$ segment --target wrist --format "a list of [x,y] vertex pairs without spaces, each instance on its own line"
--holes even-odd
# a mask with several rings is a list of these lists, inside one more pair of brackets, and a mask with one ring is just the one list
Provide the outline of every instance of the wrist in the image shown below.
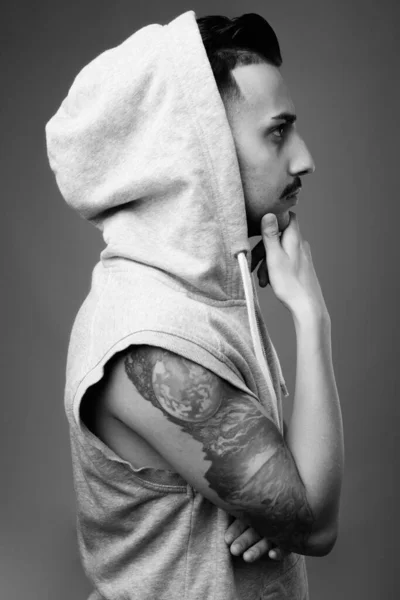
[[315,326],[330,326],[331,322],[329,313],[325,304],[315,303],[311,301],[306,301],[301,303],[297,303],[296,307],[291,309],[291,312],[294,322],[296,328]]

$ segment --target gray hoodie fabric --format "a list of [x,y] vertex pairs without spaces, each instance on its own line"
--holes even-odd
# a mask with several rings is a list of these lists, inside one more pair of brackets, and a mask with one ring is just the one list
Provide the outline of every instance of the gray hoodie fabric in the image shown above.
[[101,231],[106,245],[92,273],[91,288],[75,318],[69,343],[64,404],[69,426],[74,480],[77,502],[77,534],[83,567],[94,588],[89,600],[308,600],[305,557],[292,552],[280,563],[264,556],[252,564],[232,555],[223,538],[232,517],[201,495],[176,472],[148,467],[135,468],[89,431],[80,417],[80,405],[86,391],[103,377],[105,365],[117,353],[136,343],[163,347],[203,365],[249,395],[282,432],[282,396],[288,395],[279,360],[263,319],[250,267],[251,257],[242,184],[232,134],[193,12],[189,10],[166,25],[152,24],[137,31],[123,43],[101,54],[80,71],[56,114],[46,124],[47,153],[60,190],[69,205]]

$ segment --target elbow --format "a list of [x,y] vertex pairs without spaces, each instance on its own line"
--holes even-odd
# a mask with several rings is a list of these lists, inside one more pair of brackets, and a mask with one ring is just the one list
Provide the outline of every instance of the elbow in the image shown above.
[[321,557],[327,556],[333,549],[336,543],[338,536],[338,530],[337,526],[315,533],[311,535],[308,541],[306,554],[310,556]]
[[319,557],[323,557],[328,555],[333,549],[335,545],[336,541],[337,538],[331,538],[333,539],[327,541],[322,544],[319,544],[315,546],[310,547],[309,551],[307,554],[310,556]]
[[[337,524],[332,525],[317,529],[311,530],[308,536],[303,535],[308,526],[309,528],[309,523],[301,527],[301,531],[292,532],[288,536],[287,525],[287,521],[282,527],[282,531],[276,531],[276,521],[271,528],[271,522],[267,519],[260,518],[260,515],[252,515],[248,513],[229,511],[236,517],[252,528],[261,536],[273,541],[283,549],[289,552],[293,552],[307,556],[318,557],[327,556],[333,549],[336,543],[338,535],[338,528]],[[301,543],[298,541],[301,536]]]
[[338,529],[336,526],[333,531],[328,535],[324,548],[324,552],[323,556],[325,556],[329,554],[333,549],[336,543],[338,536]]

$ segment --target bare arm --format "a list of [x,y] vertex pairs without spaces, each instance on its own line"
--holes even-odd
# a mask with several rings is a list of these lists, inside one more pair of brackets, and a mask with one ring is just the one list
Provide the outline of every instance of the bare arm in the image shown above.
[[[304,487],[306,499],[315,520],[313,529],[320,534],[313,536],[316,543],[312,548],[312,538],[309,539],[308,550],[300,553],[323,556],[333,548],[338,534],[340,498],[344,467],[344,442],[342,418],[338,393],[333,370],[331,347],[331,323],[327,311],[304,306],[293,314],[296,332],[297,346],[296,383],[292,415],[289,424],[284,423],[284,436],[285,444],[292,457]],[[253,515],[247,515],[239,512],[231,513],[257,530],[259,534],[268,537],[268,527]],[[282,537],[276,542],[283,548],[290,551],[299,551],[290,541]]]
[[337,536],[341,487],[344,468],[344,442],[342,418],[338,393],[333,370],[331,346],[331,324],[329,314],[324,310],[317,311],[311,308],[300,310],[293,314],[297,341],[297,359],[295,392],[292,415],[288,427],[286,442],[289,447],[307,491],[308,498],[316,518],[324,528],[330,529]]
[[296,214],[290,211],[290,223],[280,236],[277,219],[273,213],[264,214],[261,222],[262,240],[252,257],[252,265],[263,259],[258,274],[265,282],[269,281],[276,296],[292,315],[296,331],[297,349],[296,383],[293,409],[285,440],[296,464],[300,476],[307,491],[307,497],[322,536],[334,546],[338,531],[339,506],[344,467],[344,442],[341,409],[333,370],[331,346],[331,321],[314,267],[309,243],[301,235]]
[[201,366],[171,352],[149,346],[134,346],[129,350],[120,366],[133,386],[123,388],[123,393],[111,393],[109,408],[111,413],[141,435],[164,456],[173,467],[196,489],[215,504],[250,524],[261,534],[287,550],[317,556],[325,555],[332,548],[332,538],[323,531],[314,513],[291,452],[276,426],[263,412],[258,402]]

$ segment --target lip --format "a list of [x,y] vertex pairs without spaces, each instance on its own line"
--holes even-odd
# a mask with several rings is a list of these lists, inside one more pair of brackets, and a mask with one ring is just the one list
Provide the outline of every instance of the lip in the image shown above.
[[299,188],[293,193],[285,197],[286,198],[292,198],[297,197],[301,190],[301,187]]
[[295,200],[297,201],[300,189],[298,191],[290,195],[286,196],[285,196],[284,200]]

